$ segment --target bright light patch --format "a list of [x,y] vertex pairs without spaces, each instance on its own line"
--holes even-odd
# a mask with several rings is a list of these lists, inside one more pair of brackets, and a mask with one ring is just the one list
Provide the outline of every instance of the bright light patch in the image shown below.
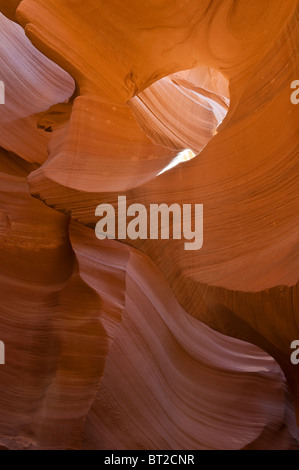
[[190,149],[186,149],[178,153],[178,155],[157,175],[159,175],[178,165],[179,163],[187,161],[192,159],[196,156],[192,150]]

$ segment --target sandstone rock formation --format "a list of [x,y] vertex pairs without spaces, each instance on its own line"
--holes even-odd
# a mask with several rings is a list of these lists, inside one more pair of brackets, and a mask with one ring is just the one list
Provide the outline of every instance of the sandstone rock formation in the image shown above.
[[[290,363],[290,343],[299,338],[298,285],[298,107],[290,102],[290,83],[298,77],[298,1],[263,0],[186,1],[174,0],[126,1],[0,0],[0,79],[5,85],[5,105],[0,105],[0,237],[1,279],[0,340],[5,343],[6,363],[0,366],[0,447],[10,449],[288,449],[299,448],[299,366]],[[204,204],[204,244],[199,251],[185,251],[183,239],[98,240],[95,235],[96,206],[105,202],[117,206],[118,195],[125,195],[129,204]]]

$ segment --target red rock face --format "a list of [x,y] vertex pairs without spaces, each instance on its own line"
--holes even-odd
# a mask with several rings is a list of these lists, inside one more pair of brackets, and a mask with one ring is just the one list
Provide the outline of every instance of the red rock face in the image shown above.
[[[299,365],[291,363],[291,343],[299,338],[298,285],[298,105],[291,102],[291,83],[298,79],[298,8],[296,0],[246,1],[241,0],[209,1],[123,0],[71,2],[57,0],[0,1],[0,80],[5,84],[5,104],[0,104],[0,274],[1,278],[0,339],[5,345],[5,364],[0,364],[0,447],[10,449],[288,449],[299,448]],[[152,204],[203,204],[203,247],[188,252],[182,239],[98,239],[95,234],[97,205],[112,204],[118,218],[118,196],[126,196],[127,205],[142,204],[148,212]]]

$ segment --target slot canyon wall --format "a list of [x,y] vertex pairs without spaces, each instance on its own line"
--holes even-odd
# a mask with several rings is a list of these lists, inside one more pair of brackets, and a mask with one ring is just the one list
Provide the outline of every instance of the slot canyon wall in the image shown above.
[[[292,0],[108,0],[22,0],[0,0],[0,81],[4,82],[5,102],[0,105],[0,340],[5,344],[5,364],[0,364],[0,449],[299,449],[299,366],[290,361],[292,341],[299,340],[298,233],[298,162],[299,106],[291,103],[291,83],[299,78],[299,2]],[[149,211],[152,204],[203,204],[203,246],[197,250],[185,250],[185,239],[120,238],[99,240],[95,235],[97,205],[110,203],[119,217],[118,196],[126,196],[127,205],[141,204]]]

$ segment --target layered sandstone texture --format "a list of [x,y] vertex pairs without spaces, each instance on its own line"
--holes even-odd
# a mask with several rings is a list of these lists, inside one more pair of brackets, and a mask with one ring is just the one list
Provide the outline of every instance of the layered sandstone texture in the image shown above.
[[[5,345],[5,364],[0,366],[0,448],[10,449],[299,449],[299,366],[290,362],[290,343],[299,339],[298,236],[298,161],[299,107],[291,103],[291,82],[299,78],[299,9],[297,0],[84,0],[0,0],[0,78],[5,88],[5,104],[0,104],[0,339]],[[117,208],[118,196],[126,196],[128,204],[141,203],[149,210],[151,204],[203,204],[204,242],[200,250],[185,251],[183,239],[96,239],[96,206],[107,202]]]

